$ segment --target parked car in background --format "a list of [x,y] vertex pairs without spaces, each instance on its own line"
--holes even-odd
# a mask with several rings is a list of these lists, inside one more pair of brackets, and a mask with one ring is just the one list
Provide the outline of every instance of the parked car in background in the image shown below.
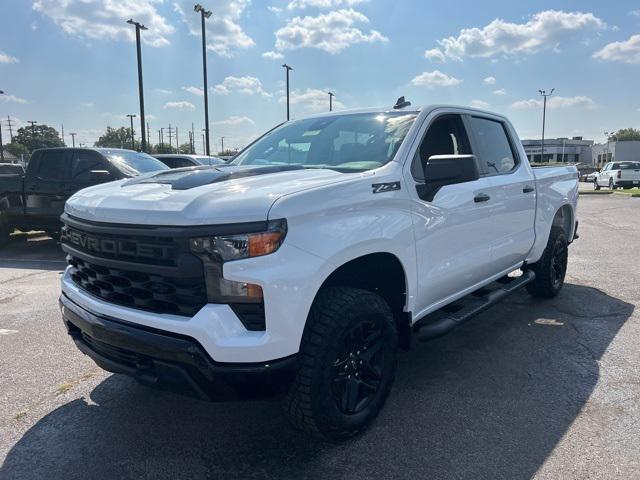
[[25,171],[24,167],[20,164],[2,163],[0,163],[0,175],[11,174],[20,174],[25,172]]
[[35,230],[43,230],[53,237],[57,237],[62,226],[60,219],[66,200],[81,189],[98,184],[135,176],[144,173],[169,169],[166,165],[147,154],[124,149],[86,148],[63,148],[37,149],[33,154],[25,172],[20,172],[0,176],[0,247],[8,241],[10,233],[16,228],[24,231]]
[[186,154],[157,154],[153,156],[162,162],[170,168],[180,168],[193,166],[212,165],[218,165],[227,163],[223,159],[213,156],[206,156]]
[[584,179],[580,181],[589,182],[594,182],[594,181],[599,173],[598,171],[594,171],[594,172],[588,174],[584,176]]
[[603,187],[607,187],[613,190],[619,188],[629,189],[640,186],[640,161],[622,161],[620,162],[611,162],[607,163],[594,179],[594,187],[596,191]]
[[62,246],[70,262],[62,278],[61,310],[68,332],[79,349],[108,371],[130,375],[144,384],[185,393],[207,400],[221,399],[234,390],[251,397],[266,389],[289,389],[284,404],[293,424],[305,431],[335,439],[349,438],[365,429],[382,408],[394,380],[398,348],[410,348],[414,334],[423,341],[443,335],[523,286],[535,297],[553,297],[561,291],[567,266],[568,245],[577,237],[578,174],[574,165],[531,168],[513,126],[505,117],[476,109],[442,106],[412,107],[402,97],[394,107],[332,113],[283,123],[254,142],[226,166],[161,172],[88,189],[70,198],[65,207]]

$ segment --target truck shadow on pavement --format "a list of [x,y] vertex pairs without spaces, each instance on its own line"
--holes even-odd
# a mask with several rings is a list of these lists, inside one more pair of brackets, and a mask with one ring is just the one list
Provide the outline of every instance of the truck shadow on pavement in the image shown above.
[[448,336],[420,345],[401,355],[395,386],[382,414],[366,434],[340,445],[312,439],[290,428],[280,410],[278,399],[257,402],[210,404],[144,388],[126,377],[111,375],[92,391],[89,399],[77,399],[49,413],[26,432],[9,453],[0,471],[1,478],[106,478],[416,478],[529,479],[540,468],[586,404],[599,378],[598,362],[626,320],[632,315],[634,306],[589,287],[567,284],[558,299],[536,302],[522,291]]
[[0,268],[6,268],[32,270],[62,271],[66,268],[65,254],[62,250],[59,243],[44,234],[32,233],[28,234],[19,233],[12,235],[8,245],[0,250]]

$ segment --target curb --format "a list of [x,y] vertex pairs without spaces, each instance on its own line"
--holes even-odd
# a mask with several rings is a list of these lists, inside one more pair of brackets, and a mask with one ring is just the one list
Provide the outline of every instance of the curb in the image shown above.
[[[579,195],[607,195],[615,193],[612,191],[607,191],[585,190],[579,190]],[[629,195],[631,194],[626,194]]]
[[640,193],[628,193],[620,191],[616,191],[611,193],[618,195],[630,197],[636,198],[640,198]]

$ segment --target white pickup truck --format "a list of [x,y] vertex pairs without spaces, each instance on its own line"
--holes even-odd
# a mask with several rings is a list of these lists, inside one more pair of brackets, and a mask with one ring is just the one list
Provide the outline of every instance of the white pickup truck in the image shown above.
[[640,162],[628,161],[622,161],[618,162],[608,162],[601,171],[595,175],[594,182],[594,189],[599,191],[601,187],[607,187],[613,190],[617,188],[621,188],[628,189],[636,187],[640,187]]
[[285,405],[293,424],[311,433],[338,440],[361,432],[379,413],[393,384],[398,348],[408,349],[414,337],[426,341],[449,331],[522,286],[537,297],[552,297],[561,290],[567,265],[568,245],[576,238],[577,172],[573,166],[532,169],[511,123],[502,116],[475,109],[446,106],[411,107],[402,97],[394,107],[333,113],[287,122],[269,131],[241,152],[229,165],[170,170],[92,187],[78,192],[66,202],[62,243],[70,264],[62,277],[61,307],[65,325],[78,348],[106,370],[131,375],[143,383],[212,400],[286,390]]

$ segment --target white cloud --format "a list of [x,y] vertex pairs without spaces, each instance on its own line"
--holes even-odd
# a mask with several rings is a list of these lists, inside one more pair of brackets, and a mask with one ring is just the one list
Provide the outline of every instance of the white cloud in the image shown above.
[[630,64],[640,64],[640,34],[636,34],[631,36],[628,40],[609,43],[600,50],[594,53],[593,57],[598,59],[612,61],[617,61]]
[[444,62],[446,59],[443,53],[440,49],[436,48],[428,50],[426,50],[424,55],[428,59],[432,61]]
[[[246,34],[238,22],[249,5],[251,0],[208,0],[205,7],[214,13],[206,22],[207,49],[223,57],[231,57],[239,50],[247,49],[255,45],[254,40]],[[197,36],[201,36],[201,24],[200,15],[193,11],[194,2],[190,0],[180,0],[174,3],[174,10],[178,12],[185,23],[188,27],[191,34]]]
[[10,102],[12,103],[25,104],[29,102],[26,99],[12,95],[2,94],[0,94],[0,101],[5,102]]
[[141,33],[142,40],[147,44],[154,47],[159,47],[171,44],[168,38],[176,29],[156,10],[157,0],[97,0],[93,1],[79,0],[34,0],[33,9],[41,14],[49,17],[67,33],[81,38],[135,41],[135,30],[133,26],[125,23],[127,19],[132,18],[148,27],[148,30]]
[[636,10],[630,11],[628,15],[631,16],[635,16],[640,17],[640,9]]
[[546,48],[557,49],[559,43],[572,37],[585,30],[598,30],[606,27],[605,22],[591,13],[546,10],[535,14],[525,23],[513,23],[498,19],[481,28],[474,27],[461,30],[457,37],[452,36],[438,40],[439,48],[430,50],[439,50],[444,57],[455,60],[461,60],[465,57],[490,57],[501,54],[508,55],[521,53],[526,54],[531,54]]
[[289,21],[287,25],[279,29],[275,33],[276,38],[275,47],[278,52],[302,48],[316,48],[332,54],[336,54],[348,47],[355,44],[362,43],[387,42],[389,40],[379,32],[375,30],[364,32],[354,25],[359,24],[368,24],[369,20],[365,15],[352,9],[343,9],[316,16],[295,17]]
[[87,108],[90,108],[94,106],[94,103],[92,102],[82,102],[81,101],[80,106]]
[[231,116],[226,119],[218,121],[213,122],[214,126],[232,126],[249,125],[253,125],[255,124],[254,120],[248,117],[244,116]]
[[273,6],[267,6],[267,9],[271,12],[277,15],[281,13],[282,13],[283,9],[279,7]]
[[190,102],[186,101],[173,101],[171,102],[166,102],[163,107],[163,109],[173,109],[185,111],[191,111],[195,110],[195,106]]
[[[595,103],[591,98],[584,96],[565,97],[559,96],[549,97],[547,101],[547,108],[552,109],[572,107],[582,107],[591,108],[595,107]],[[512,109],[523,110],[542,108],[544,102],[540,99],[528,99],[514,102],[510,105]]]
[[496,82],[496,78],[492,76],[489,76],[483,79],[483,83],[486,85],[494,85]]
[[262,57],[269,59],[275,60],[279,60],[284,58],[284,55],[281,53],[273,51],[269,51],[262,53]]
[[227,95],[233,92],[251,95],[258,94],[267,97],[271,97],[272,95],[266,91],[265,91],[261,82],[258,78],[250,76],[239,77],[229,76],[224,79],[222,83],[218,84],[211,88],[213,93],[219,95]]
[[507,93],[506,89],[502,88],[501,89],[497,89],[493,91],[493,93],[494,95],[503,96],[507,94]]
[[17,63],[20,61],[15,57],[11,56],[1,51],[0,52],[0,64],[4,64]]
[[194,95],[199,96],[203,96],[204,94],[204,89],[193,86],[184,86],[183,85],[182,90],[186,91]]
[[448,75],[438,70],[436,70],[429,72],[424,72],[411,80],[411,84],[418,86],[427,86],[431,87],[436,86],[453,86],[462,83],[462,81],[454,77]]
[[[310,113],[315,113],[329,110],[329,97],[327,92],[335,90],[328,89],[324,90],[307,88],[305,91],[293,90],[290,94],[290,104],[300,106],[303,111]],[[344,104],[334,97],[333,102],[333,110],[341,110],[345,108]],[[284,104],[286,103],[286,96],[282,95],[279,99],[279,103]]]
[[472,100],[470,104],[470,106],[475,108],[484,109],[488,108],[490,105],[488,102],[480,100]]
[[156,88],[155,87],[155,92],[162,95],[168,95],[172,93],[172,91],[168,89]]
[[369,0],[291,0],[287,6],[287,10],[302,9],[312,7],[322,9],[329,9],[343,7],[351,7]]

